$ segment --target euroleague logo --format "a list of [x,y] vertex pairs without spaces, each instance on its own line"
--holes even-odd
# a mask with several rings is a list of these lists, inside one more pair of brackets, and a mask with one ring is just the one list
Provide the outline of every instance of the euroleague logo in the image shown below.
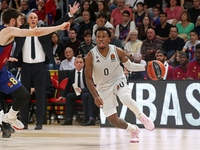
[[115,62],[115,55],[113,54],[111,54],[111,62]]
[[11,89],[13,86],[14,85],[10,82],[8,82],[7,84]]

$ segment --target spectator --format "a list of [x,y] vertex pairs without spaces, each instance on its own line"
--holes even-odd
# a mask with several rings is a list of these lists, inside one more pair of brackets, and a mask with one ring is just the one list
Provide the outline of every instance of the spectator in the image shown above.
[[21,23],[22,25],[20,26],[27,26],[28,24],[25,14],[21,13]]
[[39,10],[33,12],[36,13],[38,17],[39,22],[40,20],[44,22],[45,23],[49,22],[48,21],[48,18],[46,18],[45,9],[45,1],[43,0],[39,0],[38,5],[37,3],[38,9]]
[[[94,100],[92,96],[87,87],[85,79],[84,68],[84,61],[82,57],[78,55],[75,59],[74,66],[75,64],[75,69],[71,71],[69,76],[67,85],[65,89],[65,93],[64,97],[60,97],[59,99],[66,99],[66,117],[67,119],[65,121],[62,125],[72,125],[72,119],[73,101],[81,99],[83,101],[84,119],[85,124],[84,122],[83,124],[84,126],[95,125],[95,121],[94,114],[93,109],[94,111]],[[72,89],[72,90],[69,89],[73,88]],[[76,86],[73,85],[75,84]]]
[[174,67],[173,74],[173,80],[186,80],[186,74],[189,61],[189,55],[186,53],[182,52],[180,55],[180,65],[175,68]]
[[[137,4],[141,2],[142,3],[144,3],[144,0],[127,0],[126,5],[126,7],[131,8],[133,13],[135,13],[137,10]],[[142,19],[141,18],[141,20],[142,20]]]
[[3,11],[8,8],[9,8],[9,1],[5,0],[2,0],[1,2],[0,15],[0,25],[3,25],[2,18]]
[[181,0],[181,6],[183,10],[186,9],[187,10],[193,7],[193,2],[192,4],[193,0]]
[[96,19],[98,17],[100,13],[102,13],[106,14],[107,18],[107,20],[110,20],[111,15],[110,11],[108,7],[108,3],[107,3],[103,0],[99,1],[98,2],[98,8],[99,10],[96,14]]
[[195,53],[196,59],[193,60],[189,62],[187,69],[186,76],[187,80],[199,80],[200,78],[200,74],[199,76],[200,72],[200,44],[197,44],[195,48]]
[[196,24],[197,19],[200,13],[200,0],[193,0],[193,8],[189,9],[188,10],[189,13],[191,18],[191,22],[194,24]]
[[180,65],[180,54],[183,52],[181,51],[176,51],[174,59],[172,63],[172,67],[174,68]]
[[152,27],[154,27],[154,28],[159,25],[160,25],[160,22],[159,17],[160,11],[159,7],[155,6],[154,8],[153,6],[153,17],[151,19]]
[[169,36],[170,38],[164,41],[163,46],[162,48],[166,51],[168,59],[169,59],[169,63],[171,60],[172,62],[175,56],[176,51],[179,50],[177,51],[182,51],[183,47],[185,44],[184,40],[182,38],[178,37],[178,28],[176,27],[171,27],[170,30],[170,34]]
[[60,42],[59,36],[55,31],[53,34],[52,32],[51,38],[53,49],[54,61],[55,59],[56,64],[55,64],[51,62],[47,65],[47,69],[50,70],[58,70],[59,68],[59,67],[61,60],[60,58],[64,52],[64,46],[61,41]]
[[142,58],[147,62],[153,60],[155,60],[155,54],[157,50],[162,48],[163,42],[163,41],[157,38],[156,39],[155,30],[153,28],[149,28],[148,30],[147,28],[147,39],[144,40],[142,45],[141,50]]
[[171,80],[172,78],[173,67],[168,64],[167,61],[167,56],[166,52],[161,49],[161,50],[157,52],[157,58],[156,56],[157,60],[161,61],[164,65],[165,67],[165,76],[164,74],[163,80]]
[[131,20],[135,21],[136,26],[137,30],[139,26],[140,27],[142,24],[143,19],[145,16],[146,12],[144,10],[144,4],[142,2],[138,2],[137,5],[137,10],[134,14],[133,12],[133,19]]
[[153,15],[153,12],[152,14],[153,7],[157,6],[160,10],[161,9],[162,1],[163,0],[154,0],[148,1],[150,0],[144,0],[144,8],[146,13],[149,14],[149,15],[152,19]]
[[[62,32],[60,38],[63,44],[64,44],[69,41],[69,31],[65,30],[63,31]],[[74,22],[74,18],[73,17],[67,22],[70,22],[70,28],[75,28],[78,34],[79,31],[79,27],[80,28],[79,24],[78,24]]]
[[77,36],[77,32],[75,28],[71,28],[69,31],[69,40],[66,44],[65,47],[71,47],[73,50],[75,58],[78,54],[78,48],[81,42],[76,38]]
[[26,15],[28,14],[30,10],[29,7],[29,2],[26,0],[22,0],[20,3],[20,7],[17,9],[21,11],[20,12]]
[[170,0],[168,1],[168,5],[164,10],[164,12],[167,13],[167,22],[173,25],[174,27],[180,20],[181,22],[180,16],[183,10],[182,9],[180,6],[180,0]]
[[[45,13],[46,17],[48,20],[48,25],[49,25],[53,23],[56,16],[57,15],[58,17],[57,13],[56,15],[56,7],[57,7],[54,1],[55,0],[47,0],[45,4]],[[60,18],[57,19],[59,20],[61,17],[61,15],[60,17],[59,15]]]
[[84,11],[88,11],[89,12],[90,20],[94,22],[96,21],[96,17],[94,11],[93,12],[90,4],[90,1],[88,0],[84,0],[82,3],[80,10],[80,13],[78,17],[74,20],[76,23],[80,23],[84,21],[84,14],[83,16]]
[[125,0],[117,0],[117,5],[118,7],[112,11],[110,23],[115,27],[123,22],[122,17],[122,12],[126,10],[129,11],[130,15],[130,21],[132,18],[132,12],[130,8],[125,7]]
[[195,27],[194,31],[195,30],[196,31],[198,35],[198,39],[200,40],[200,16],[198,16]]
[[[129,72],[127,81],[129,82],[137,80],[144,80],[144,77],[145,71],[140,71],[136,72],[132,71],[133,72],[127,71]],[[133,62],[135,63],[142,64],[146,65],[146,63],[143,59],[142,61],[142,55],[139,53],[137,52],[133,54]]]
[[146,16],[143,18],[142,24],[138,29],[138,39],[142,41],[146,39],[147,38],[146,34],[147,35],[146,33],[147,29],[148,29],[152,26],[151,25],[150,19],[148,15],[144,15]]
[[92,34],[91,30],[86,30],[83,35],[84,37],[84,41],[80,43],[80,45],[78,49],[80,55],[81,54],[83,55],[81,56],[86,56],[89,51],[97,45],[92,41]]
[[13,8],[19,10],[20,6],[20,0],[11,0],[11,8]]
[[59,70],[72,70],[76,67],[74,65],[75,59],[73,49],[71,47],[67,47],[64,52],[65,58],[67,59],[65,59],[61,62]]
[[193,31],[190,31],[190,39],[192,40],[187,41],[185,45],[184,46],[182,51],[185,52],[187,52],[189,55],[189,60],[190,60],[194,59],[195,51],[195,46],[198,44],[200,44],[200,41],[198,41],[198,35],[195,30],[191,30]]
[[84,41],[83,35],[85,30],[86,30],[90,29],[92,32],[93,28],[93,27],[95,24],[96,23],[90,20],[90,15],[89,11],[85,10],[83,13],[83,20],[85,20],[81,23],[80,24],[80,28],[78,34],[78,38],[80,41]]
[[167,14],[165,12],[161,12],[159,15],[159,19],[161,24],[155,27],[156,37],[160,38],[161,40],[165,40],[169,38],[170,29],[172,26],[171,24],[167,23]]
[[181,23],[177,23],[176,26],[178,29],[178,36],[182,38],[186,41],[188,41],[189,38],[190,40],[190,31],[194,29],[194,24],[190,22],[190,17],[188,12],[187,11],[183,11],[181,14],[181,21],[182,21]]
[[96,40],[95,32],[98,27],[100,27],[104,26],[108,28],[113,28],[113,25],[108,21],[107,20],[107,15],[104,13],[100,13],[98,16],[97,21],[96,19],[96,23],[93,27],[93,33],[92,38],[96,43],[96,41],[95,38]]
[[130,58],[131,60],[133,59],[132,56],[136,53],[141,53],[141,51],[142,41],[141,41],[137,39],[138,37],[138,32],[135,28],[134,30],[131,30],[129,34],[130,34],[130,41],[125,45],[124,49],[126,52],[126,56]]
[[29,6],[30,10],[37,10],[38,8],[37,3],[38,5],[39,0],[30,0]]
[[123,48],[121,41],[117,39],[116,38],[114,35],[115,33],[113,28],[109,28],[109,29],[111,33],[110,44],[114,45],[118,47]]
[[121,41],[123,45],[127,43],[129,41],[129,37],[128,35],[129,31],[135,29],[135,23],[134,21],[130,21],[130,15],[129,11],[123,11],[122,16],[122,20],[124,21],[120,24],[116,26],[115,35],[115,37]]

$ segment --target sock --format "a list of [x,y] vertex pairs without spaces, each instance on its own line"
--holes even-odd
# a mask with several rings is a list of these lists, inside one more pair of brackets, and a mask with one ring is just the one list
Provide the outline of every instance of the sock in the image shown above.
[[2,118],[4,114],[3,110],[1,110],[0,113],[0,126],[2,123]]
[[8,117],[9,119],[13,119],[17,117],[17,113],[20,111],[15,111],[11,108],[13,107],[11,107],[8,113]]
[[132,132],[130,131],[135,131],[136,129],[137,128],[133,125],[129,123],[127,123],[128,125],[126,129],[127,131]]

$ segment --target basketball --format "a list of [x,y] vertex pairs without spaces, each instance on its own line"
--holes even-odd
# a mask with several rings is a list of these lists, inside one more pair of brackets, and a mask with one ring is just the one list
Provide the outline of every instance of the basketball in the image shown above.
[[151,62],[147,64],[146,69],[146,73],[150,79],[155,80],[159,80],[163,78],[165,73],[165,67],[163,63],[157,60],[155,60],[151,61]]

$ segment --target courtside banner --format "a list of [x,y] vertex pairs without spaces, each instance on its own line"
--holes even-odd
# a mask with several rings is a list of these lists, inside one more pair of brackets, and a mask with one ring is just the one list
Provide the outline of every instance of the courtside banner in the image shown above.
[[[132,90],[132,96],[134,100],[136,100],[140,110],[146,114],[150,119],[154,121],[156,127],[173,128],[200,129],[200,82],[196,81],[137,81],[133,83],[129,83],[129,86]],[[118,115],[120,118],[124,119],[128,122],[136,124],[140,127],[143,127],[140,122],[130,110],[118,100],[119,106],[117,107]],[[101,127],[110,127],[112,126],[100,110]]]

